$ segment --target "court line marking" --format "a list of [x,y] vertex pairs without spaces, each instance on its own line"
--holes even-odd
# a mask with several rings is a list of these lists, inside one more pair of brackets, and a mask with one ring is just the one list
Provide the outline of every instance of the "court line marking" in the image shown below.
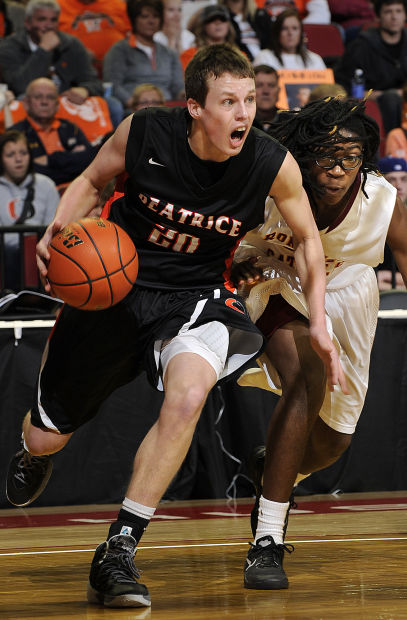
[[[407,537],[376,537],[372,538],[352,538],[330,539],[296,540],[286,541],[286,543],[293,544],[299,544],[306,543],[310,544],[319,543],[342,542],[355,542],[398,541],[407,540]],[[232,542],[228,543],[210,543],[166,545],[155,545],[138,547],[139,551],[145,550],[186,548],[213,547],[240,546],[246,546],[249,542]],[[90,549],[55,550],[37,551],[11,552],[4,553],[0,551],[0,557],[8,556],[37,555],[48,554],[71,553],[94,552],[96,548]]]

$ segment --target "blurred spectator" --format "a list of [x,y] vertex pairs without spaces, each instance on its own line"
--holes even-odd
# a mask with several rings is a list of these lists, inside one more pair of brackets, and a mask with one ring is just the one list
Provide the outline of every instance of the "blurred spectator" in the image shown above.
[[6,8],[6,17],[11,23],[11,29],[5,33],[7,34],[1,36],[8,36],[9,33],[16,32],[24,28],[25,10],[24,4],[17,1],[9,0],[2,0]]
[[385,155],[397,158],[402,158],[407,160],[407,84],[404,84],[402,92],[402,97],[403,101],[402,106],[402,111],[401,126],[391,130],[386,136],[385,149]]
[[327,0],[257,0],[257,3],[260,8],[266,8],[273,20],[283,11],[291,8],[297,10],[301,19],[304,23],[321,24],[327,24],[331,23],[331,17],[328,2]]
[[335,83],[324,83],[316,86],[312,89],[307,102],[315,101],[319,99],[323,99],[327,97],[347,97],[347,93],[344,87],[339,84]]
[[262,48],[266,46],[271,36],[272,22],[270,17],[265,9],[259,9],[256,5],[254,0],[219,0],[220,4],[225,6],[229,11],[229,15],[236,34],[236,43],[242,51],[246,53],[250,60],[253,60]]
[[160,86],[167,100],[183,98],[184,88],[183,73],[178,54],[174,51],[154,41],[154,34],[160,30],[163,22],[163,4],[161,0],[128,0],[127,9],[132,28],[132,33],[128,39],[124,39],[113,45],[106,55],[104,62],[104,80],[113,83],[114,93],[121,101],[125,108],[130,108],[132,92],[137,85],[147,82]]
[[129,33],[131,28],[126,9],[126,3],[122,0],[58,0],[61,9],[59,26],[60,30],[73,35],[80,39],[85,47],[90,50],[95,60],[101,62],[110,47]]
[[358,33],[365,24],[373,23],[376,19],[376,15],[373,7],[373,3],[369,0],[328,0],[329,7],[331,14],[331,21],[339,26],[343,29],[345,43],[350,42]]
[[267,65],[259,65],[254,68],[255,75],[256,95],[256,116],[253,125],[265,131],[267,131],[274,120],[275,122],[278,111],[277,104],[279,94],[278,74],[275,69]]
[[[0,69],[3,79],[18,98],[22,96],[29,83],[36,78],[43,77],[51,78],[55,83],[59,92],[64,94],[73,103],[82,104],[89,95],[103,95],[103,87],[91,62],[89,53],[81,42],[75,37],[58,30],[60,8],[56,0],[30,0],[26,6],[24,30],[13,34],[0,42]],[[107,100],[113,125],[116,126],[123,119],[123,109],[119,101],[112,97]]]
[[253,65],[267,64],[277,69],[326,69],[325,64],[321,56],[307,49],[304,38],[303,25],[299,17],[298,12],[294,9],[287,9],[279,14],[274,23],[272,32],[272,36],[268,48],[261,50],[254,60]]
[[200,47],[213,44],[226,42],[232,44],[236,44],[236,37],[235,30],[232,25],[229,13],[226,7],[218,4],[214,4],[205,7],[195,15],[191,23],[194,24],[191,28],[195,35],[196,39],[196,45],[184,51],[180,56],[182,66],[184,70],[189,62]]
[[405,28],[407,0],[375,0],[375,10],[379,19],[378,26],[364,30],[348,45],[342,58],[335,69],[335,80],[344,86],[349,94],[351,93],[351,82],[357,68],[362,69],[366,90],[374,90],[368,98],[377,100],[381,113],[386,133],[400,125],[402,100],[402,86],[407,80],[407,32]]
[[163,106],[165,103],[165,98],[162,90],[158,87],[148,83],[144,83],[136,87],[133,92],[130,107],[133,112],[148,107]]
[[[60,198],[59,193],[53,181],[44,175],[33,172],[31,155],[29,150],[26,136],[22,133],[14,130],[8,130],[0,136],[0,226],[10,226],[18,224],[35,225],[48,225],[54,216]],[[20,277],[20,254],[19,235],[8,232],[5,236],[4,258],[5,262],[5,281],[1,287],[15,290],[19,289]]]
[[15,124],[13,128],[24,133],[27,137],[34,163],[34,170],[47,175],[58,185],[70,182],[85,169],[97,152],[98,148],[91,145],[79,127],[67,120],[57,118],[58,100],[58,93],[55,84],[49,78],[38,78],[29,84],[26,93],[24,102],[27,110],[27,118]]
[[195,37],[193,33],[182,27],[181,21],[182,13],[182,0],[163,0],[164,8],[162,29],[154,34],[153,40],[174,50],[179,54],[194,45],[195,41]]
[[[407,205],[407,164],[406,160],[402,158],[384,157],[379,160],[378,167],[385,179],[397,189],[397,194],[402,201]],[[385,246],[384,261],[377,271],[378,285],[380,290],[386,290],[394,288],[400,289],[404,289],[405,287],[401,274],[397,270],[395,261],[388,246]]]
[[11,19],[9,15],[9,8],[8,3],[4,0],[0,0],[0,38],[4,38],[10,34],[14,31],[14,27]]

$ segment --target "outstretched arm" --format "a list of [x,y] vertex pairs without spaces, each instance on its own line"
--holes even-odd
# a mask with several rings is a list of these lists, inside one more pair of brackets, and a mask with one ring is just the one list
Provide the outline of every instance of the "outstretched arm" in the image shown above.
[[336,349],[327,331],[325,313],[325,299],[326,279],[324,254],[319,234],[312,213],[308,199],[302,184],[302,177],[298,166],[291,154],[287,153],[285,160],[271,188],[270,193],[283,218],[291,229],[294,237],[296,267],[300,278],[301,286],[307,301],[309,313],[311,344],[326,366],[328,385],[332,391],[334,386],[339,383],[343,392],[347,394],[347,386]]

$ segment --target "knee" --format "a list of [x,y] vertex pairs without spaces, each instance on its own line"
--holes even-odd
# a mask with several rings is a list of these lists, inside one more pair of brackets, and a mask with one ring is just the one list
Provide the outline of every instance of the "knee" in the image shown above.
[[338,459],[350,445],[353,435],[339,432],[329,428],[328,432],[320,433],[316,442],[316,446],[319,452],[325,455],[331,459]]
[[26,429],[24,431],[24,439],[29,452],[34,456],[41,456],[47,454],[52,454],[62,449],[70,439],[71,435],[62,435],[49,431],[44,430],[31,425]]
[[180,427],[187,427],[196,424],[206,399],[207,394],[201,386],[197,385],[191,385],[181,390],[177,390],[177,392],[171,393],[166,396],[164,410],[168,415],[166,417],[173,426]]
[[321,407],[325,393],[326,383],[326,377],[323,369],[317,369],[313,372],[309,372],[301,369],[296,373],[292,374],[286,381],[282,382],[282,392],[289,402],[299,410],[303,409],[308,414],[317,414]]

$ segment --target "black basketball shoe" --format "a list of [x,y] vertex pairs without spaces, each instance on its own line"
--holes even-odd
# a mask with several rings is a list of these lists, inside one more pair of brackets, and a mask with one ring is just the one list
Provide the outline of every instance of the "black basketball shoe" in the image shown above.
[[136,553],[136,540],[130,535],[116,535],[99,545],[95,552],[91,567],[87,592],[87,598],[90,603],[99,603],[109,607],[149,607],[151,603],[150,596],[146,586],[137,582],[140,575],[134,563],[134,557]]
[[244,568],[244,584],[245,588],[254,589],[262,589],[271,590],[288,588],[288,580],[283,567],[283,562],[284,552],[291,553],[294,549],[292,545],[276,544],[271,536],[264,536],[258,540],[256,544],[249,543],[251,547],[247,555]]
[[32,456],[24,447],[14,455],[9,464],[6,486],[6,494],[9,502],[17,506],[26,506],[35,500],[41,493],[47,484],[52,472],[53,465],[50,455],[38,456]]
[[[251,456],[249,467],[249,472],[256,491],[256,497],[254,505],[251,512],[251,528],[253,537],[255,537],[257,528],[259,505],[260,498],[262,494],[263,470],[264,472],[265,454],[266,450],[265,446],[257,446],[254,450]],[[289,506],[286,514],[283,531],[283,540],[285,537],[288,525],[289,513],[291,508],[296,508],[297,505],[294,499],[294,489],[289,498]]]

